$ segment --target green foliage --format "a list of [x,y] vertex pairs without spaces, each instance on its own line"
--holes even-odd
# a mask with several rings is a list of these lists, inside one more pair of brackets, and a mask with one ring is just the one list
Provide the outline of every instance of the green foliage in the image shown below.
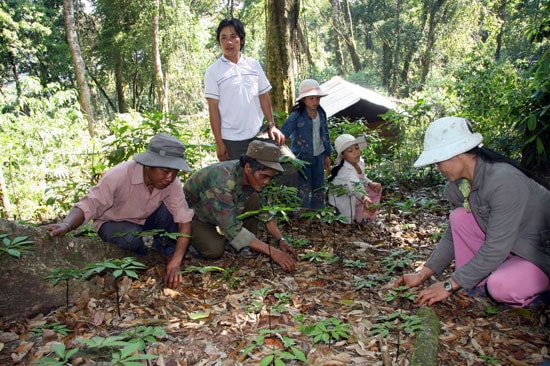
[[145,269],[145,265],[131,257],[126,257],[122,259],[110,259],[89,264],[85,268],[86,270],[82,277],[86,279],[94,275],[100,274],[104,272],[108,272],[112,274],[115,280],[114,282],[116,293],[116,303],[118,316],[121,316],[119,295],[118,278],[124,275],[135,279],[139,278],[136,271]]
[[[294,339],[284,335],[286,329],[268,330],[261,329],[257,337],[252,340],[251,344],[250,344],[242,350],[242,353],[248,355],[256,349],[262,350],[265,344],[273,344],[273,347],[270,348],[267,356],[263,357],[259,364],[260,365],[266,366],[270,365],[283,366],[292,361],[299,361],[306,362],[306,355],[296,345],[297,341]],[[265,340],[271,341],[269,343]]]
[[300,256],[300,260],[306,260],[310,262],[330,264],[332,264],[338,261],[339,257],[333,255],[333,254],[323,251],[309,251],[304,254]]
[[[146,112],[142,114],[134,113],[120,115],[108,125],[113,138],[104,145],[108,152],[106,157],[108,166],[113,166],[121,162],[129,160],[133,155],[145,151],[151,138],[160,133],[164,132],[181,140],[186,147],[185,155],[190,167],[197,167],[209,162],[208,156],[215,151],[215,146],[210,143],[209,130],[201,129],[199,124],[179,119],[176,115],[164,115],[158,112]],[[181,174],[190,174],[181,172]]]
[[0,258],[7,256],[14,257],[20,259],[22,254],[30,252],[32,250],[31,246],[35,242],[28,240],[26,236],[20,236],[10,240],[7,234],[0,234],[0,238],[2,242],[0,246]]
[[413,259],[419,256],[411,251],[409,251],[404,249],[400,249],[391,253],[386,257],[382,260],[382,264],[387,267],[386,275],[391,275],[395,273],[396,267],[401,271],[410,264]]
[[122,259],[110,259],[89,264],[86,265],[86,271],[82,277],[86,279],[93,275],[101,274],[101,273],[106,271],[111,273],[115,279],[120,277],[124,275],[137,279],[138,276],[136,271],[145,269],[145,265],[132,257],[126,257]]
[[382,276],[378,274],[369,274],[365,276],[358,276],[354,277],[354,280],[355,290],[358,291],[362,290],[364,288],[371,288],[379,284],[386,282],[391,277],[389,276]]
[[400,298],[407,299],[412,301],[413,300],[418,296],[412,292],[408,287],[404,286],[400,286],[396,288],[389,291],[388,295],[384,298],[385,301],[390,302],[396,299],[396,298]]
[[54,352],[57,357],[46,357],[39,360],[33,361],[33,365],[46,366],[63,366],[69,364],[72,357],[81,349],[75,348],[67,350],[65,344],[61,343],[53,343],[49,346]]
[[80,342],[87,346],[88,349],[106,349],[110,352],[112,365],[138,366],[144,364],[138,361],[155,359],[159,356],[140,353],[145,350],[146,342],[157,342],[157,338],[166,336],[164,329],[159,327],[150,327],[140,326],[135,329],[129,331],[129,332],[114,336],[110,336],[106,338],[99,336],[94,336],[89,339],[79,339]]
[[84,273],[80,270],[69,268],[59,268],[59,267],[54,270],[54,272],[44,278],[46,280],[53,280],[53,284],[54,288],[60,281],[65,281],[66,291],[66,302],[67,310],[69,307],[69,279],[81,279]]
[[461,106],[460,116],[467,118],[471,121],[474,131],[481,133],[484,137],[484,144],[512,158],[518,158],[521,150],[521,137],[518,130],[513,128],[518,116],[515,111],[524,103],[528,96],[527,80],[520,77],[516,66],[508,62],[496,62],[489,58],[470,54],[471,58],[465,59],[462,66],[455,71],[456,81],[453,85],[453,90],[459,98]]
[[371,328],[370,333],[374,335],[378,334],[383,337],[387,337],[391,331],[396,331],[402,330],[409,334],[413,334],[415,331],[423,329],[422,318],[416,315],[408,315],[401,312],[395,312],[388,315],[384,315],[377,318],[377,323]]
[[43,278],[46,280],[53,280],[53,284],[54,288],[60,281],[68,281],[71,279],[79,279],[83,276],[83,272],[79,270],[72,268],[63,268],[57,267],[59,268],[55,268],[54,272]]
[[314,344],[322,342],[330,345],[332,341],[338,341],[341,339],[347,339],[350,335],[351,325],[348,323],[344,323],[338,319],[334,318],[328,318],[309,325],[301,325],[300,330],[302,333],[313,337],[313,342]]
[[23,77],[19,81],[19,92],[12,84],[2,89],[0,96],[0,107],[3,111],[0,115],[0,153],[0,161],[7,189],[6,193],[11,204],[7,217],[14,219],[29,219],[40,221],[58,214],[68,209],[76,196],[87,189],[89,180],[94,172],[93,168],[96,162],[94,141],[89,138],[86,131],[86,123],[80,111],[76,92],[72,90],[63,90],[59,84],[51,83],[44,87],[37,78]]
[[44,329],[48,329],[52,330],[56,333],[65,336],[70,332],[72,332],[68,329],[66,325],[55,322],[56,323],[50,323],[34,327],[31,331],[36,335],[41,336],[42,336],[43,332]]

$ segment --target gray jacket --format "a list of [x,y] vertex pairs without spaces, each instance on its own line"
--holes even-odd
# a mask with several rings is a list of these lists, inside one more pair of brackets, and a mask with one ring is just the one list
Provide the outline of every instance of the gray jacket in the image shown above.
[[[505,163],[487,163],[478,157],[476,163],[469,201],[472,212],[477,222],[486,235],[486,240],[470,262],[458,269],[452,274],[452,278],[464,288],[472,288],[504,262],[510,253],[522,257],[535,264],[550,276],[550,192],[544,187],[540,185],[509,164]],[[452,233],[449,225],[437,247],[425,265],[434,271],[438,277],[454,258]],[[460,181],[447,183],[444,194],[449,201],[453,209],[462,206],[464,198],[458,187]]]

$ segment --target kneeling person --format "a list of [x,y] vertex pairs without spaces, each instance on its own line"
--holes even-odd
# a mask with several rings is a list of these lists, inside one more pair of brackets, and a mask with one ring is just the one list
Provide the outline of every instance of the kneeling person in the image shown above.
[[181,281],[180,271],[182,261],[188,246],[193,212],[189,207],[184,196],[181,182],[177,176],[179,170],[191,171],[184,156],[185,147],[179,140],[163,132],[152,138],[146,151],[134,156],[134,161],[120,163],[108,171],[97,185],[91,188],[86,196],[74,205],[63,223],[47,225],[44,227],[52,237],[63,235],[91,220],[102,241],[113,243],[124,249],[130,250],[141,256],[148,254],[148,248],[144,245],[143,238],[136,233],[156,229],[160,229],[170,233],[184,234],[175,241],[158,235],[154,237],[154,245],[159,252],[171,257],[167,266],[166,285],[172,288],[177,287]]
[[[260,206],[260,193],[278,171],[282,173],[283,169],[279,162],[280,154],[279,147],[269,142],[255,140],[250,143],[246,154],[241,156],[240,160],[233,160],[216,163],[197,171],[185,182],[184,190],[189,206],[196,212],[192,222],[192,234],[191,244],[201,255],[207,258],[220,258],[223,254],[226,241],[238,251],[246,247],[256,251],[270,256],[273,261],[287,271],[295,270],[297,255],[293,248],[286,244],[274,220],[269,220],[266,225],[267,231],[280,243],[280,249],[272,248],[257,237],[258,221],[254,216],[241,220],[238,216],[246,212],[258,210]],[[223,235],[217,232],[218,227]]]

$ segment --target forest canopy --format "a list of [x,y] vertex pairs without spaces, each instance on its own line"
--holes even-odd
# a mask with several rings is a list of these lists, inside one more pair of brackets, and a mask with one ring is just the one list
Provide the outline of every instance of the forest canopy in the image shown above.
[[[242,53],[260,60],[274,89],[270,92],[279,125],[295,102],[297,84],[306,77],[324,82],[336,75],[399,100],[399,111],[382,117],[399,127],[400,134],[382,154],[374,150],[377,141],[374,135],[371,164],[381,169],[391,169],[412,180],[426,172],[410,173],[412,162],[420,150],[423,130],[430,121],[447,114],[470,118],[476,130],[485,136],[485,144],[544,174],[548,173],[550,54],[550,1],[490,0],[479,1],[451,0],[323,0],[142,1],[132,0],[5,0],[0,3],[0,144],[0,217],[38,220],[55,216],[78,198],[106,169],[143,148],[151,135],[162,130],[180,137],[189,147],[190,160],[197,168],[211,161],[212,141],[202,83],[205,69],[221,55],[214,31],[222,18],[237,17],[246,25],[246,45]],[[345,121],[336,130],[346,127],[365,133],[364,121]],[[384,179],[402,180],[395,176]]]

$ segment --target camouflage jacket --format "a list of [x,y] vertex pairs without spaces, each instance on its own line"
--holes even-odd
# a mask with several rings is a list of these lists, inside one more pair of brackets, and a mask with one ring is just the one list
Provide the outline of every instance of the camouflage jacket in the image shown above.
[[185,182],[184,190],[188,205],[194,209],[196,219],[202,222],[218,226],[223,235],[229,240],[231,245],[238,250],[250,244],[255,237],[255,235],[243,227],[243,221],[237,217],[243,213],[246,202],[254,191],[249,185],[243,186],[243,170],[238,161],[233,160],[216,163],[206,167],[196,172]]

